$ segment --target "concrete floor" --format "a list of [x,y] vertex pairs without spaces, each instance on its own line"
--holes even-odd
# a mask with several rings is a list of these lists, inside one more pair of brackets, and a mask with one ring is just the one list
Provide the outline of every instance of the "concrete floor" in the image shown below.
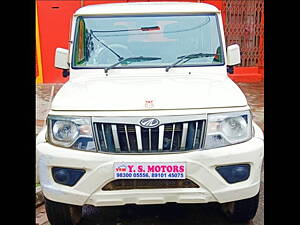
[[[175,204],[171,204],[138,206],[134,205],[121,206],[116,207],[84,208],[84,215],[80,225],[146,225],[163,225],[170,224],[177,225],[181,224],[194,225],[198,224],[205,225],[238,225],[238,223],[232,223],[228,222],[219,209],[217,204],[213,203],[203,204]],[[245,94],[253,114],[254,121],[264,130],[264,86],[263,81],[259,83],[237,83],[238,85]],[[62,85],[60,84],[45,84],[43,85],[36,85],[36,135],[40,131],[44,124],[48,112],[50,108],[50,104],[53,98]],[[264,225],[264,170],[262,167],[262,180],[260,190],[260,196],[259,207],[256,216],[250,223],[252,225]],[[43,205],[36,209],[36,223],[40,225],[49,225],[45,212],[44,205]]]

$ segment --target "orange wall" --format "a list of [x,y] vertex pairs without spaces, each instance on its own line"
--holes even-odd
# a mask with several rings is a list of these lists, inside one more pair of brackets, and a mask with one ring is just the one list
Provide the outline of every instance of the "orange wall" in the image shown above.
[[39,35],[41,50],[41,55],[43,78],[43,83],[59,83],[66,82],[67,78],[62,78],[62,70],[54,68],[54,63],[55,49],[59,47],[68,49],[69,32],[70,30],[70,24],[72,15],[81,5],[81,1],[45,1],[37,0],[37,10],[39,31]]

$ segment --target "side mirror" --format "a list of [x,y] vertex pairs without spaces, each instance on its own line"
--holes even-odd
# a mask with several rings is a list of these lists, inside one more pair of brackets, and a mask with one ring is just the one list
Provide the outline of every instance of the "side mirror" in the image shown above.
[[57,48],[55,54],[55,65],[54,65],[56,68],[63,69],[63,71],[62,76],[65,77],[69,76],[69,68],[68,59],[69,51],[65,49],[61,48]]
[[55,54],[55,65],[53,65],[57,68],[62,69],[69,69],[68,61],[68,57],[69,51],[65,49],[61,48],[57,48]]
[[240,48],[238,44],[234,44],[227,47],[227,65],[229,66],[233,66],[241,63],[240,54]]

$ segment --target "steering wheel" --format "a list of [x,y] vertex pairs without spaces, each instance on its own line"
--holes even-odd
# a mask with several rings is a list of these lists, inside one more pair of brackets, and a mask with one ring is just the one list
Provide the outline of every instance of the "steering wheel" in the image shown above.
[[123,58],[132,57],[133,55],[131,51],[129,50],[127,46],[120,44],[112,44],[108,46],[109,48],[106,47],[102,45],[100,49],[97,53],[96,57],[99,63],[104,64],[112,64],[118,61],[119,59],[118,55]]

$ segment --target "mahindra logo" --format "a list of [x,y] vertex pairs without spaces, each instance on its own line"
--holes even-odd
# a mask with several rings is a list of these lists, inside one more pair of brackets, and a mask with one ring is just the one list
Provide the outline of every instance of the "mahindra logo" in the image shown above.
[[140,123],[142,127],[147,128],[154,128],[158,126],[160,122],[159,121],[158,119],[152,118],[145,118],[141,120]]

